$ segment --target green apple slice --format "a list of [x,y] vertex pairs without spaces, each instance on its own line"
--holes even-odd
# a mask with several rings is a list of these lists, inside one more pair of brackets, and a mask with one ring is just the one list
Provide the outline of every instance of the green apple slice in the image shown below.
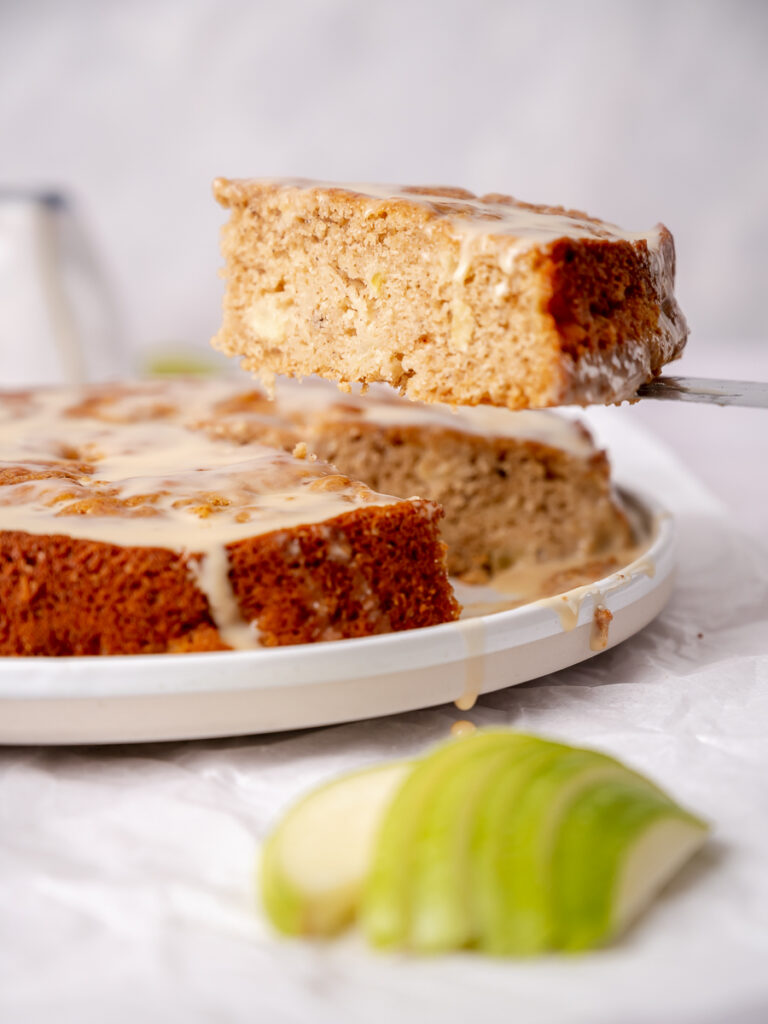
[[563,950],[578,951],[601,945],[627,927],[682,865],[706,840],[708,826],[657,791],[641,789],[635,782],[615,779],[602,781],[583,791],[572,804],[561,822],[552,860],[553,909],[555,923],[555,945]]
[[516,839],[514,824],[516,806],[523,801],[532,779],[563,757],[568,748],[561,744],[546,742],[533,749],[514,771],[503,773],[486,789],[476,808],[470,843],[469,874],[471,881],[471,926],[475,945],[484,951],[499,954],[506,952],[505,933],[509,925],[510,906],[501,907],[506,901],[500,887],[502,878],[500,867]]
[[433,951],[475,946],[497,954],[530,954],[549,949],[582,950],[604,943],[627,927],[685,860],[705,841],[708,826],[678,806],[651,782],[606,755],[510,731],[494,731],[449,741],[415,763],[389,763],[328,783],[292,808],[269,838],[264,850],[261,885],[267,913],[277,928],[289,934],[332,935],[358,915],[369,940],[377,946]]
[[[374,945],[384,948],[403,947],[409,942],[415,853],[423,823],[436,797],[442,790],[446,777],[456,769],[456,778],[465,773],[476,758],[528,744],[531,739],[514,733],[489,731],[454,740],[439,747],[416,765],[389,805],[379,832],[361,904],[361,922],[368,940]],[[445,857],[453,854],[453,846],[443,850],[440,843],[432,843],[428,856],[437,871],[446,871]],[[453,817],[457,812],[457,803],[448,802],[450,830],[454,829]],[[458,781],[456,786],[471,788],[471,782]],[[465,882],[459,877],[458,884],[464,886]]]
[[263,852],[261,868],[261,894],[267,914],[277,929],[291,935],[330,935],[339,931],[355,917],[362,886],[371,858],[375,836],[387,805],[411,769],[411,763],[387,763],[334,781],[310,794],[289,811],[269,838]]
[[413,837],[410,871],[409,929],[406,945],[413,950],[429,952],[459,948],[469,945],[474,938],[471,909],[470,844],[476,807],[482,793],[498,777],[525,770],[532,761],[532,753],[548,746],[544,741],[524,735],[508,734],[485,743],[480,742],[463,747],[465,755],[446,768]]
[[500,955],[531,955],[553,947],[555,931],[552,902],[552,855],[562,819],[583,790],[603,780],[620,779],[661,795],[653,784],[613,759],[594,751],[560,745],[551,758],[540,761],[538,767],[529,774],[524,788],[491,796],[492,809],[488,812],[499,820],[489,825],[491,832],[478,887],[483,886],[488,898],[485,926],[482,930],[482,945],[485,950]]

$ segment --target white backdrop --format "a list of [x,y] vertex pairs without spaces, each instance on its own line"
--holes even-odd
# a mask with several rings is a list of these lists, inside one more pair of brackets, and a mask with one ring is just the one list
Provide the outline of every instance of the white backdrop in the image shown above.
[[696,338],[765,338],[764,297],[768,267],[768,5],[757,0],[721,2],[521,2],[448,0],[367,2],[360,0],[135,0],[125,3],[0,0],[0,186],[56,185],[72,191],[110,274],[130,341],[141,347],[173,339],[206,343],[219,321],[218,228],[223,218],[210,197],[210,180],[217,175],[303,175],[336,179],[458,184],[480,191],[507,191],[524,199],[569,204],[639,230],[663,219],[678,239],[679,294]]

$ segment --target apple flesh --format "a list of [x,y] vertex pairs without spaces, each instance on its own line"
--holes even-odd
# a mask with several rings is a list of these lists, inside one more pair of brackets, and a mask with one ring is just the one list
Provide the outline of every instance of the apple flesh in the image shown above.
[[263,851],[261,867],[261,890],[264,906],[274,926],[286,935],[330,935],[339,931],[354,918],[364,878],[368,871],[375,835],[387,804],[410,770],[410,764],[400,762],[375,767],[334,781],[311,793],[291,809],[268,840]]

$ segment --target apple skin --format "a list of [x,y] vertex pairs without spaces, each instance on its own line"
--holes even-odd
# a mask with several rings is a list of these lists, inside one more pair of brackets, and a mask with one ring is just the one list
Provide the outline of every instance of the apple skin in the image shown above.
[[[453,740],[439,747],[418,762],[389,805],[378,833],[373,860],[366,881],[361,906],[361,923],[368,941],[379,948],[403,948],[408,944],[411,933],[411,906],[413,895],[413,872],[422,825],[447,776],[456,769],[458,775],[466,771],[466,767],[475,757],[526,747],[532,742],[530,737],[506,731],[488,731]],[[447,869],[443,862],[444,850],[429,836],[430,849],[429,858],[441,862],[437,870]],[[461,915],[454,910],[458,895],[451,894],[452,910],[445,913],[446,919],[453,913],[453,923],[449,926],[459,928],[456,919]],[[464,887],[467,882],[459,880],[459,884]]]
[[300,935],[308,932],[305,925],[304,900],[301,890],[287,879],[281,868],[281,862],[279,842],[276,831],[270,837],[262,850],[258,873],[258,880],[262,905],[273,926],[285,935]]
[[335,934],[354,919],[376,832],[386,806],[411,769],[410,763],[396,762],[376,766],[330,782],[309,794],[290,809],[267,840],[261,858],[260,887],[263,905],[273,925],[284,934],[324,936]]
[[522,770],[532,761],[534,751],[545,745],[542,740],[521,735],[513,742],[466,747],[466,757],[454,761],[445,771],[428,804],[414,835],[410,873],[409,927],[406,944],[410,949],[425,952],[445,951],[470,946],[476,937],[473,926],[470,846],[477,803],[485,789],[499,777]]
[[511,845],[517,841],[515,826],[516,809],[534,778],[564,756],[568,748],[560,744],[543,742],[530,751],[516,769],[499,775],[487,788],[476,806],[470,841],[469,875],[471,888],[472,926],[475,945],[484,952],[499,954],[506,952],[504,938],[509,927],[507,902],[499,887],[505,861],[509,854]]
[[540,758],[523,782],[512,787],[503,779],[488,795],[487,806],[477,812],[486,817],[486,848],[482,849],[483,839],[476,839],[478,904],[483,910],[483,921],[478,924],[479,944],[484,951],[498,955],[531,955],[551,949],[555,944],[555,913],[552,900],[552,857],[562,819],[582,790],[605,780],[618,779],[633,783],[642,789],[658,792],[655,786],[620,763],[598,752],[560,745],[549,756]]
[[[633,781],[615,779],[598,782],[584,790],[570,806],[560,825],[552,859],[553,915],[555,926],[555,947],[567,951],[580,951],[603,945],[627,926],[678,868],[706,839],[708,826],[654,788],[642,789]],[[633,854],[648,838],[652,839],[654,830],[660,835],[667,833],[667,844],[656,844],[655,859],[640,872],[633,872],[640,893],[622,893],[622,883]],[[631,906],[631,913],[620,914],[621,904]]]

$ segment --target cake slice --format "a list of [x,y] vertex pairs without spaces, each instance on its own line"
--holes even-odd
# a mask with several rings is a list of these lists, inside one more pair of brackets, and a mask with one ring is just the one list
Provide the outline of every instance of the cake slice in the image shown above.
[[675,257],[672,236],[662,224],[645,234],[630,233],[576,211],[522,203],[503,195],[476,196],[462,189],[428,187],[394,188],[365,185],[337,186],[302,180],[216,180],[214,195],[231,213],[223,232],[226,286],[222,327],[212,343],[270,384],[275,374],[318,375],[343,383],[387,382],[412,399],[456,405],[492,404],[513,409],[622,401],[680,354],[687,336],[687,326],[673,295]]
[[469,582],[482,582],[505,569],[547,565],[567,559],[575,566],[591,564],[595,579],[619,565],[615,560],[633,541],[632,527],[611,482],[608,460],[580,421],[549,411],[513,411],[487,407],[453,409],[407,401],[385,386],[374,386],[363,396],[342,394],[332,385],[317,379],[300,382],[278,381],[274,403],[260,390],[250,389],[231,394],[212,405],[214,415],[205,425],[213,434],[237,440],[254,440],[291,449],[298,443],[355,479],[362,479],[375,490],[402,496],[417,495],[440,503],[445,513],[439,528],[448,547],[449,572]]
[[403,500],[377,493],[324,464],[261,445],[214,439],[193,425],[210,419],[212,401],[222,401],[222,388],[178,382],[97,387],[76,395],[57,391],[0,394],[0,655],[66,655],[183,652],[332,640],[430,625],[458,618],[459,609],[446,576],[444,546],[438,538],[439,507],[425,500]]

